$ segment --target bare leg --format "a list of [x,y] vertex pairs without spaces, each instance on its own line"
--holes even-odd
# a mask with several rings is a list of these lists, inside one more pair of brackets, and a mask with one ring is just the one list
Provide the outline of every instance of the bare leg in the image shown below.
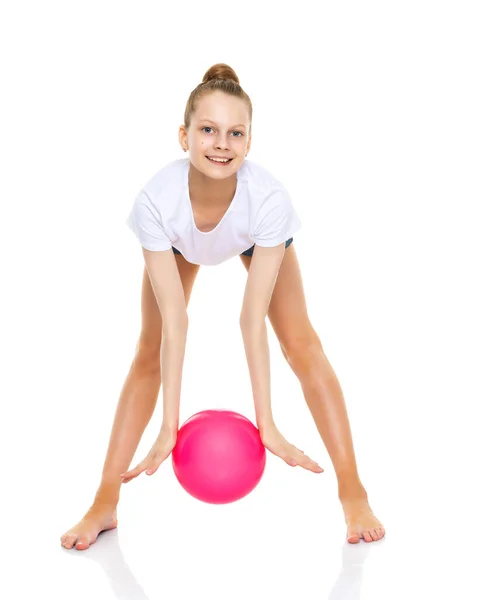
[[375,516],[369,504],[368,495],[360,479],[355,456],[351,431],[344,398],[338,379],[322,348],[319,338],[315,337],[315,341],[298,348],[290,355],[290,364],[300,381],[307,405],[332,461],[338,481],[338,494],[343,510],[347,526],[347,538],[349,543],[358,543],[362,537],[365,542],[377,541],[385,536],[385,528]]
[[101,481],[95,498],[116,505],[119,500],[121,483],[120,474],[127,470],[134,456],[143,433],[153,414],[158,398],[161,382],[160,359],[152,353],[140,348],[137,351],[121,393],[114,420],[107,452],[103,468]]
[[[92,505],[81,521],[65,533],[61,538],[62,546],[68,549],[75,547],[79,550],[87,549],[96,539],[100,532],[117,526],[116,508],[119,501],[121,484],[120,475],[128,469],[133,458],[143,433],[153,414],[157,401],[161,384],[160,353],[162,329],[161,317],[146,269],[143,277],[142,300],[142,332],[136,349],[135,356],[121,392],[115,415],[100,483]],[[184,290],[186,303],[188,303],[199,266],[188,263],[181,255],[176,255],[176,259]]]
[[[337,476],[339,499],[342,505],[347,525],[347,538],[350,543],[358,543],[362,537],[366,542],[377,541],[385,535],[385,528],[374,515],[369,505],[368,496],[359,476],[354,450],[352,436],[344,398],[338,379],[323,350],[322,344],[309,319],[299,264],[293,243],[286,250],[278,275],[268,311],[268,316],[279,341],[281,349],[288,363],[300,381],[305,398],[315,423],[330,456]],[[252,258],[241,255],[241,260],[248,271]]]
[[161,382],[159,362],[153,363],[150,358],[144,358],[140,350],[135,357],[122,390],[116,411],[101,480],[92,505],[82,520],[61,537],[63,547],[70,549],[75,545],[78,550],[87,549],[102,530],[111,529],[117,526],[116,508],[119,500],[121,483],[120,474],[129,467],[144,431],[152,415],[156,405]]

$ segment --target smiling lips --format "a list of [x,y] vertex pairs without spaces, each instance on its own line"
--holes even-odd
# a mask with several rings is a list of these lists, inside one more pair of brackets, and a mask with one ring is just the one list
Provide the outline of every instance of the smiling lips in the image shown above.
[[205,157],[212,162],[219,165],[225,165],[230,163],[232,159],[233,158],[217,157],[207,157],[209,156]]

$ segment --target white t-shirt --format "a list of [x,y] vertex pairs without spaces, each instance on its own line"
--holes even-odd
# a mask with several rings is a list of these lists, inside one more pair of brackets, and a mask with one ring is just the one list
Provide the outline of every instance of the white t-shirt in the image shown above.
[[190,163],[189,158],[183,158],[169,163],[156,173],[138,193],[126,223],[135,234],[145,249],[155,251],[168,250],[173,246],[180,251],[187,261],[200,265],[216,265],[242,253],[254,245],[272,247],[287,241],[302,225],[288,193],[283,185],[265,169],[251,160],[245,160],[237,172],[237,185],[234,197],[223,218],[211,232],[201,232],[196,227],[190,199],[188,182]]

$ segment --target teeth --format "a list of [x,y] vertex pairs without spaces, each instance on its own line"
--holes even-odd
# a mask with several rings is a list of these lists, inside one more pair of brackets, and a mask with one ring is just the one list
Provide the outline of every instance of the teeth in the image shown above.
[[221,163],[230,162],[228,161],[232,159],[216,159],[208,157],[206,157],[210,160],[214,162],[223,162]]

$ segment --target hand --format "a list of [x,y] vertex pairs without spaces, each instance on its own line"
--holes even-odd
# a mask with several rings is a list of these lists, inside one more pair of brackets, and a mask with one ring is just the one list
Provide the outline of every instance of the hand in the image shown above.
[[170,454],[176,445],[177,437],[177,430],[170,429],[162,426],[158,437],[146,458],[142,461],[133,469],[125,473],[121,474],[122,483],[127,483],[139,475],[145,470],[148,476],[155,473],[160,465]]
[[314,461],[297,448],[288,442],[282,435],[274,425],[260,430],[260,436],[264,446],[270,451],[281,458],[291,466],[299,466],[316,473],[322,473],[324,470]]

